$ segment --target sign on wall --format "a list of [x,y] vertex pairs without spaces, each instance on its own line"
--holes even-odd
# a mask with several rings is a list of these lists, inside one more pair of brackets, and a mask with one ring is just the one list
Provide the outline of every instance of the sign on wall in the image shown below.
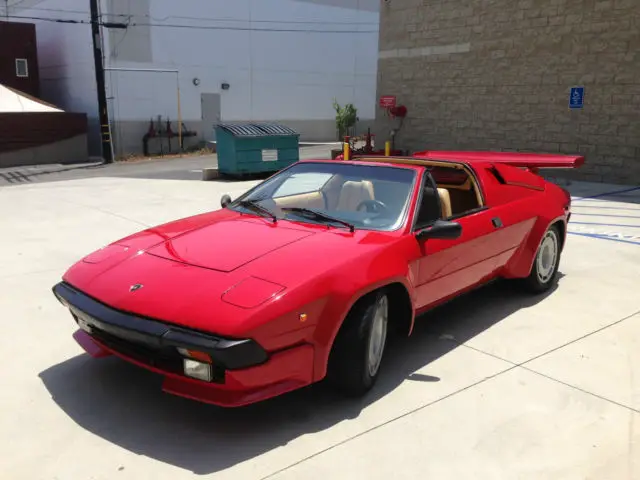
[[572,87],[570,91],[569,106],[570,109],[582,109],[584,106],[584,100],[585,88],[581,86],[577,87]]
[[381,96],[380,99],[380,107],[383,108],[392,108],[396,106],[396,96],[392,96],[386,95],[388,96]]
[[277,161],[278,159],[278,151],[274,149],[263,149],[262,152],[262,161]]

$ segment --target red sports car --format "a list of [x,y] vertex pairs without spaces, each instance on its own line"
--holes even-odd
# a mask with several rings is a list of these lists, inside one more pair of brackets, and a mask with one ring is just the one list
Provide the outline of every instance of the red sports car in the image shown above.
[[389,331],[410,335],[416,315],[495,278],[516,279],[533,292],[547,291],[556,280],[570,214],[570,193],[537,175],[537,168],[578,168],[585,160],[581,156],[431,151],[408,157],[362,157],[350,161],[304,160],[277,173],[233,201],[224,195],[221,209],[151,228],[110,244],[73,265],[52,291],[79,324],[74,338],[92,357],[114,355],[164,376],[164,391],[221,406],[239,406],[261,401],[327,378],[349,394],[365,394],[378,378]]

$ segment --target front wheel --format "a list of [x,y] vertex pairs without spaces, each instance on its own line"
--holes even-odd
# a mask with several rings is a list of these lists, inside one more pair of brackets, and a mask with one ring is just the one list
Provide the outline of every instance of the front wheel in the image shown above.
[[535,257],[530,275],[525,280],[525,284],[528,290],[534,293],[542,293],[547,291],[553,287],[557,282],[558,276],[558,270],[561,253],[561,246],[560,233],[558,227],[553,224],[545,233],[539,247]]
[[389,308],[389,298],[384,292],[377,292],[360,301],[348,315],[336,338],[329,360],[328,371],[328,380],[345,393],[350,395],[359,396],[364,394],[372,388],[378,377],[387,339]]

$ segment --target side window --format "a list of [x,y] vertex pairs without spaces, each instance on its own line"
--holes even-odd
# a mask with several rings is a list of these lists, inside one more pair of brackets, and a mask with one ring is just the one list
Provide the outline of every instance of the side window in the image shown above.
[[477,194],[475,184],[467,172],[438,166],[432,169],[431,173],[437,185],[441,201],[443,204],[443,216],[446,218],[451,217],[458,218],[478,209],[480,205]]
[[19,58],[15,60],[16,72],[16,76],[18,77],[25,78],[29,76],[28,67],[28,60],[26,59],[21,59]]
[[329,173],[299,173],[292,175],[283,182],[276,190],[273,194],[273,198],[276,198],[301,194],[319,191],[329,180],[334,175]]

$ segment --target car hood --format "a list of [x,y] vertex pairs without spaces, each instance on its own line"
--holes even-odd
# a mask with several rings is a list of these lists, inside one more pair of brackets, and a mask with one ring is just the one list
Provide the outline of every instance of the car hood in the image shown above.
[[158,245],[147,250],[149,254],[177,262],[223,272],[231,272],[269,253],[315,234],[310,229],[267,223],[262,220],[257,221],[240,219],[231,219],[217,222],[165,241]]
[[[321,288],[315,292],[319,295],[334,282],[326,279],[325,274],[343,270],[353,276],[366,275],[383,267],[388,260],[381,252],[394,240],[389,234],[356,230],[355,234],[344,229],[280,221],[274,224],[267,219],[226,214],[189,219],[188,225],[182,222],[153,228],[123,239],[87,256],[66,272],[63,280],[93,298],[122,311],[202,330],[230,336],[240,335],[279,315],[279,306],[273,304],[272,299],[301,295],[310,281]],[[258,317],[255,311],[268,305],[273,309],[272,314],[262,310]]]

